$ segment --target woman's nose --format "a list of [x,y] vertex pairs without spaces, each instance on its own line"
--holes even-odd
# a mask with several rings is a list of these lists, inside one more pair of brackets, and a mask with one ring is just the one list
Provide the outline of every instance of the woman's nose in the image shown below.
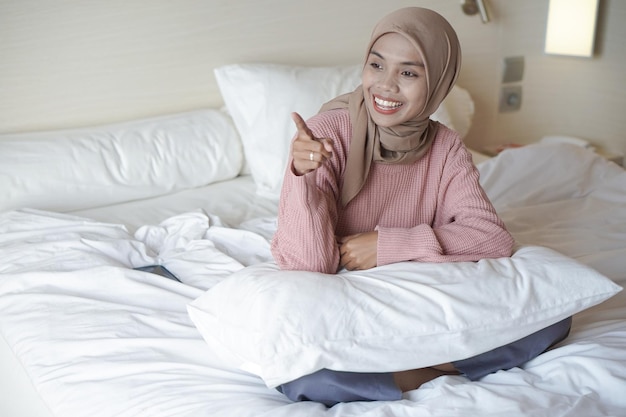
[[379,81],[380,88],[386,91],[390,91],[394,92],[397,91],[398,86],[397,79],[393,73],[389,72],[383,72]]

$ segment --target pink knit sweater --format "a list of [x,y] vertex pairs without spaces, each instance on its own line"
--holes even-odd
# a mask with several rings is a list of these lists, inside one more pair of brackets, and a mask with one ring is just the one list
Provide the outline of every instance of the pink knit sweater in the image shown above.
[[408,165],[372,164],[368,178],[361,192],[344,208],[340,202],[340,189],[352,130],[348,110],[333,110],[313,117],[306,123],[316,137],[333,139],[333,155],[321,168],[302,176],[293,174],[291,160],[286,171],[279,207],[278,227],[272,241],[272,253],[281,269],[317,271],[327,273],[337,273],[340,257],[336,237],[378,230],[377,266],[404,261],[440,262],[471,261],[487,258],[510,256],[514,242],[479,184],[479,175],[468,152],[457,133],[441,125],[430,151],[419,161]]

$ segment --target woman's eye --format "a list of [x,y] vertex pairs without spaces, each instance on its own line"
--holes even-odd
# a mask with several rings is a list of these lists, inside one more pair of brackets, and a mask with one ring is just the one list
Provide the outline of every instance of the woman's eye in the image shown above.
[[380,64],[373,62],[369,64],[371,65],[370,66],[375,69],[380,69],[383,67]]
[[402,74],[404,76],[413,78],[411,77],[416,77],[419,76],[415,73],[408,71],[403,71]]

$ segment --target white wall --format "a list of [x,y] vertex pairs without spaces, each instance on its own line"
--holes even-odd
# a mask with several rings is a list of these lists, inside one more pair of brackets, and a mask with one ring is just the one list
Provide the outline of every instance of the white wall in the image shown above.
[[[543,52],[548,0],[491,0],[492,23],[484,25],[477,16],[469,17],[462,13],[459,0],[385,1],[364,0],[266,1],[192,0],[0,0],[0,133],[98,124],[222,104],[211,70],[216,66],[229,63],[258,61],[312,65],[350,64],[360,62],[372,27],[383,14],[396,8],[411,5],[430,7],[446,16],[457,29],[464,52],[464,64],[459,84],[471,91],[477,105],[476,119],[466,142],[475,147],[512,141],[531,142],[546,134],[560,133],[584,137],[609,150],[626,153],[624,110],[626,106],[626,54],[626,1],[602,0],[597,56],[592,59],[547,56]],[[522,109],[514,113],[497,113],[497,106],[503,57],[523,55],[526,61]]]
[[548,0],[513,2],[502,0],[493,2],[501,14],[499,57],[519,55],[525,56],[526,69],[523,83],[523,104],[520,112],[499,114],[494,112],[493,131],[489,133],[490,141],[504,140],[527,142],[546,134],[561,133],[585,138],[608,150],[626,153],[626,37],[626,2],[622,0],[601,0],[598,32],[596,46],[596,55],[591,59],[547,55],[543,52]]

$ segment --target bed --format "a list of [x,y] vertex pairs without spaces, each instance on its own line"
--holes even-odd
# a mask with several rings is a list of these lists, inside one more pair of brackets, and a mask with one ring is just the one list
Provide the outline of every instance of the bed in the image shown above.
[[[220,66],[215,72],[226,106],[90,128],[0,136],[0,319],[3,416],[290,416],[626,416],[626,291],[626,171],[585,148],[564,144],[538,144],[507,150],[493,159],[471,150],[485,189],[517,242],[513,258],[449,265],[405,263],[358,273],[343,271],[337,276],[278,271],[268,250],[276,222],[277,199],[292,129],[287,112],[297,110],[306,117],[314,114],[320,103],[358,83],[358,67],[292,67],[265,64]],[[562,343],[519,368],[498,372],[473,383],[462,376],[442,376],[405,395],[401,401],[343,403],[330,408],[314,402],[292,403],[274,388],[281,383],[325,366],[345,371],[398,370],[405,366],[427,366],[468,356],[512,340],[570,315],[574,317],[571,333]],[[465,134],[471,124],[474,105],[467,92],[458,86],[433,117]],[[419,300],[420,310],[409,315],[398,314],[401,304]],[[419,351],[403,349],[407,340],[417,341]],[[294,312],[291,320],[284,320],[284,311]]]

